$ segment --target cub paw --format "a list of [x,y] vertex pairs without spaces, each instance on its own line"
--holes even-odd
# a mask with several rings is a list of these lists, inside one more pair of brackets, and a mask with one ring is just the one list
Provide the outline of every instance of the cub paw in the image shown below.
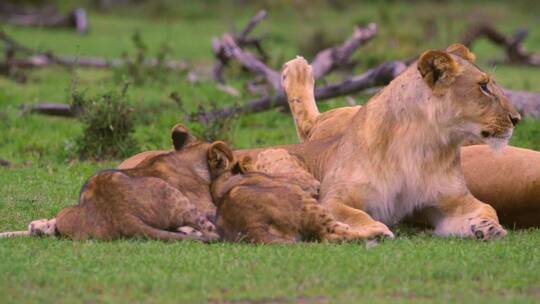
[[314,79],[311,67],[308,63],[303,57],[297,56],[298,57],[286,63],[283,68],[282,77],[282,86],[283,88],[291,98],[298,98],[294,92],[302,92],[307,89],[309,91],[313,91],[314,83]]
[[499,239],[506,236],[507,232],[496,220],[484,218],[477,218],[473,219],[469,219],[471,233],[474,238],[485,241]]
[[33,221],[29,224],[28,229],[30,235],[34,236],[55,235],[56,233],[56,218],[55,220],[54,218],[50,220],[46,219],[41,219]]
[[202,237],[203,234],[198,230],[195,229],[195,228],[188,226],[182,226],[177,229],[177,233],[178,232],[182,234],[191,236]]

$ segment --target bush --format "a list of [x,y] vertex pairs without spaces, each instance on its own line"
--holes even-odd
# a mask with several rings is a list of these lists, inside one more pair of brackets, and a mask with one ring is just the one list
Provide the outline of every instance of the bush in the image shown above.
[[120,93],[114,91],[110,91],[91,98],[87,97],[84,92],[78,92],[74,91],[71,95],[71,103],[72,107],[81,109],[79,119],[84,125],[83,135],[76,139],[76,148],[78,155],[81,159],[91,159],[100,160],[110,158],[119,158],[131,155],[136,149],[136,142],[133,137],[134,125],[135,125],[132,110],[129,105],[127,94],[127,83]]

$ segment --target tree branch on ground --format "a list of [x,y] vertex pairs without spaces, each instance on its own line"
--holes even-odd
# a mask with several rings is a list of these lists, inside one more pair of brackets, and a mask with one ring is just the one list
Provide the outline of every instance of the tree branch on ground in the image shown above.
[[9,24],[20,26],[53,27],[58,27],[73,28],[82,34],[86,33],[89,28],[87,13],[83,8],[76,8],[66,14],[60,14],[55,6],[47,6],[43,8],[39,8],[29,9],[25,7],[8,3],[0,3],[0,20]]
[[[253,31],[257,24],[261,22],[267,16],[267,12],[265,10],[261,10],[251,18],[243,29],[237,34],[233,34],[225,33],[222,37],[229,35],[232,39],[235,45],[241,48],[248,46],[253,46],[257,51],[264,62],[267,58],[267,53],[264,51],[260,42],[261,38],[251,38],[247,36]],[[223,70],[228,63],[232,56],[228,51],[224,43],[223,39],[214,38],[212,40],[212,49],[217,61],[214,66],[212,74],[215,81],[222,84],[224,83],[223,75]]]
[[377,27],[375,23],[371,23],[364,27],[356,26],[351,37],[345,41],[342,45],[320,51],[315,57],[311,64],[315,79],[318,79],[333,71],[335,69],[348,63],[350,57],[360,46],[364,45],[377,35]]
[[[0,41],[4,43],[6,47],[6,56],[11,51],[10,61],[3,63],[18,68],[42,68],[54,65],[62,66],[70,68],[73,67],[80,67],[102,69],[112,68],[122,66],[128,64],[128,61],[121,59],[108,59],[97,57],[91,57],[64,55],[57,55],[50,51],[44,52],[36,51],[23,45],[4,32],[0,30]],[[175,71],[184,71],[189,67],[185,61],[175,60],[168,60],[162,63],[157,58],[152,58],[144,61],[145,67],[154,67],[161,65],[168,69]],[[17,52],[26,56],[19,59],[15,56]]]
[[519,29],[512,35],[505,35],[489,24],[485,23],[481,23],[471,27],[462,39],[462,43],[468,47],[471,47],[473,43],[480,38],[485,37],[493,43],[505,49],[506,58],[503,63],[528,65],[540,67],[540,53],[533,53],[526,51],[522,43],[528,34],[528,29]]
[[[360,75],[355,76],[339,83],[327,85],[315,90],[315,98],[319,103],[330,99],[360,92],[367,89],[386,85],[406,69],[409,61],[389,61],[381,64],[371,69]],[[203,113],[197,113],[199,117],[204,117],[205,120],[209,120],[227,117],[236,114],[244,114],[261,112],[274,108],[287,106],[287,99],[282,91],[274,95],[262,97],[248,102],[243,105],[218,109]],[[505,89],[505,93],[508,97],[510,101],[523,116],[540,118],[540,93],[516,91]]]

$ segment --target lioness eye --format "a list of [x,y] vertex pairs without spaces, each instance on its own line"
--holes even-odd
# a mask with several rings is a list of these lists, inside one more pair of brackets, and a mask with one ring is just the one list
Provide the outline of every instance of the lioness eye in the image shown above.
[[487,86],[488,83],[486,82],[480,82],[479,84],[482,91],[484,93],[489,95],[490,93],[490,92]]

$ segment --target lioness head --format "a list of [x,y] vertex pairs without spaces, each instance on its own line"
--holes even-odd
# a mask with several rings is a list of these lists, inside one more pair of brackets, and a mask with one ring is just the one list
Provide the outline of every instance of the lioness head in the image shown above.
[[450,109],[453,125],[451,126],[467,138],[480,139],[494,149],[504,148],[513,132],[513,128],[520,120],[520,115],[510,103],[501,89],[490,75],[474,64],[475,56],[464,46],[460,44],[453,44],[444,51],[434,50],[429,50],[423,53],[417,63],[417,68],[425,82],[432,90],[434,95],[439,98],[445,103],[444,107]]

